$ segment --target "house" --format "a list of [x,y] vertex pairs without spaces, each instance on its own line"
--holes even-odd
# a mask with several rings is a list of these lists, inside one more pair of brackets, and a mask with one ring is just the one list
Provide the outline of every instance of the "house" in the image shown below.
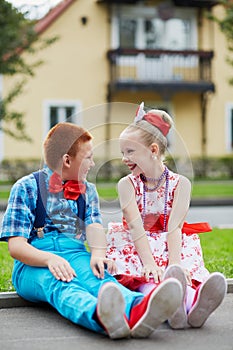
[[[169,151],[171,155],[186,158],[209,156],[222,156],[232,154],[233,148],[233,87],[229,85],[228,79],[233,73],[232,68],[226,63],[227,47],[225,38],[215,23],[207,18],[208,11],[218,15],[224,11],[217,1],[197,0],[139,1],[135,0],[64,0],[37,23],[36,29],[42,37],[58,35],[60,39],[37,55],[46,63],[37,69],[35,77],[28,82],[24,94],[18,97],[13,107],[24,112],[27,131],[33,139],[33,143],[18,141],[1,134],[1,159],[30,158],[41,158],[42,141],[50,127],[59,121],[68,120],[82,125],[94,134],[95,156],[107,160],[117,159],[121,157],[117,141],[120,131],[133,120],[137,105],[142,101],[148,106],[164,109],[174,117],[176,127],[169,137]],[[15,82],[15,78],[2,77],[3,95]]]

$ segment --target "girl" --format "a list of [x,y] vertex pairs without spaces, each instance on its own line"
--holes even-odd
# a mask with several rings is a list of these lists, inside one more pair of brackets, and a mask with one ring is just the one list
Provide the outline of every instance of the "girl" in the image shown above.
[[123,223],[110,223],[107,236],[108,244],[107,256],[117,262],[118,272],[118,280],[123,284],[134,290],[138,290],[146,294],[164,279],[171,276],[179,279],[183,287],[183,294],[182,303],[174,315],[169,319],[169,323],[172,328],[201,327],[209,316],[222,301],[226,292],[226,282],[224,276],[217,272],[210,275],[204,265],[198,233],[212,230],[207,223],[189,224],[184,222],[189,207],[191,188],[190,181],[185,177],[169,170],[163,162],[167,144],[167,135],[173,123],[171,118],[166,112],[159,110],[151,110],[147,113],[143,110],[143,102],[138,109],[134,123],[128,126],[120,135],[120,146],[123,157],[123,161],[129,168],[131,173],[119,181],[118,187],[120,202],[123,213]]

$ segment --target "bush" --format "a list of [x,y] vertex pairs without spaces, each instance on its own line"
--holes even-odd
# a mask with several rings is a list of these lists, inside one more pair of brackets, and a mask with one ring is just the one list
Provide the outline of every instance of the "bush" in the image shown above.
[[224,178],[229,179],[233,178],[233,155],[229,155],[231,156],[219,157],[198,157],[192,158],[192,162],[194,173],[194,178],[197,179],[203,179],[207,178],[216,179],[220,178],[222,179]]
[[0,172],[1,176],[1,180],[8,180],[12,182],[14,182],[20,178],[30,173],[39,169],[41,165],[41,160],[35,159],[14,159],[10,160],[3,160],[1,164],[1,170]]
[[[168,167],[170,169],[175,172],[181,173],[189,177],[193,175],[195,179],[233,179],[233,155],[217,157],[194,157],[190,160],[183,160],[183,159],[167,157],[165,163]],[[123,164],[121,160],[118,158],[110,160],[99,159],[95,159],[96,166],[91,171],[88,177],[90,181],[95,182],[113,180],[113,179],[117,181],[122,177],[129,173],[128,167]],[[31,172],[37,170],[41,167],[41,160],[37,159],[17,159],[9,160],[7,159],[2,161],[1,166],[1,180],[8,180],[13,182]],[[190,170],[194,171],[193,174],[189,174]],[[192,168],[190,169],[190,163]]]

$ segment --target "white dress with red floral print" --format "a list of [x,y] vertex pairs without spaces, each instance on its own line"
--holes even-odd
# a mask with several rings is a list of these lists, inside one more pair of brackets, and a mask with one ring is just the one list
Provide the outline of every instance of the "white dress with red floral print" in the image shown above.
[[[165,189],[166,183],[156,191],[152,192],[146,192],[146,198],[145,213],[143,207],[143,183],[139,175],[136,177],[131,174],[127,175],[134,185],[136,200],[140,212],[143,218],[145,214],[144,226],[153,255],[157,265],[165,269],[168,263],[167,236],[167,232],[163,232],[163,218],[165,199]],[[117,274],[124,274],[128,275],[141,276],[142,265],[139,257],[137,253],[125,220],[123,219],[122,223],[116,222],[110,222],[108,226],[107,239],[108,246],[107,253],[107,257],[115,261],[118,268]],[[181,263],[183,267],[190,271],[193,280],[202,282],[210,275],[204,265],[202,251],[198,234],[185,234],[185,227],[182,231],[182,242]],[[179,181],[179,175],[169,170],[168,196],[167,201],[167,215],[169,216],[173,204],[174,192]],[[150,225],[145,225],[146,218],[150,218]]]

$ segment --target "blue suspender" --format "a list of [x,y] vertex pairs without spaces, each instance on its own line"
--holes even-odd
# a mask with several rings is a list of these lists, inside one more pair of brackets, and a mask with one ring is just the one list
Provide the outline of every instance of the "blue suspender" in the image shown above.
[[46,211],[47,195],[47,190],[43,172],[42,171],[38,171],[33,173],[37,183],[38,193],[36,206],[35,215],[34,227],[36,228],[40,228],[44,227],[46,215]]

